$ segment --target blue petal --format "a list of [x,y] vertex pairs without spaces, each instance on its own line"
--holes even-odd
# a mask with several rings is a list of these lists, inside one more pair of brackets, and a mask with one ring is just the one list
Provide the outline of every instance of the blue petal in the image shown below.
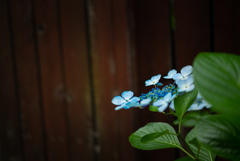
[[128,101],[130,102],[135,102],[140,101],[140,98],[135,96]]
[[157,84],[161,77],[161,74],[159,74],[157,75],[152,77],[151,79],[153,83],[153,84]]
[[136,101],[132,102],[134,101],[130,102],[126,104],[129,108],[132,107],[139,107],[140,106],[139,102],[134,102]]
[[126,102],[121,96],[116,96],[112,99],[112,103],[116,105],[121,105]]
[[127,101],[135,94],[131,91],[125,91],[122,93],[122,97]]
[[159,113],[160,112],[162,112],[168,107],[168,103],[167,103],[163,105],[158,108]]
[[191,65],[190,65],[183,67],[181,70],[181,74],[185,77],[191,74],[193,69]]
[[115,110],[119,110],[123,108],[125,105],[124,103],[123,105],[119,106],[116,107]]
[[154,84],[153,83],[152,80],[148,80],[146,81],[145,82],[145,86],[149,86]]

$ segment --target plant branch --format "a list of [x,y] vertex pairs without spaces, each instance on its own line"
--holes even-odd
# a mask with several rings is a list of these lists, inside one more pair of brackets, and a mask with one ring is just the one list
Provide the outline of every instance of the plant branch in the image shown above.
[[184,145],[191,155],[194,156],[195,159],[196,157],[195,155],[188,145],[184,139],[178,131],[174,124],[173,123],[171,119],[168,115],[167,113],[166,116],[168,119],[170,123],[174,129],[177,134],[178,134],[178,138],[182,141]]

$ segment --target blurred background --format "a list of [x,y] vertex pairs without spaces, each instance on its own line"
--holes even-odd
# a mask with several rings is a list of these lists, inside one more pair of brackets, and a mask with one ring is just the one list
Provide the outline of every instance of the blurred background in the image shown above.
[[[134,108],[127,110],[114,111],[115,106],[111,102],[112,98],[126,90],[133,90],[136,96],[149,91],[152,87],[145,87],[145,81],[158,74],[166,75],[170,69],[180,70],[183,66],[191,65],[196,55],[200,52],[209,51],[224,52],[240,54],[240,0],[106,0],[0,0],[0,139],[0,160],[5,161],[120,161],[150,161],[154,160],[171,161],[184,155],[175,149],[170,149],[151,151],[143,151],[133,148],[128,141],[129,135],[136,130],[149,122],[162,121],[167,122],[166,117],[162,114],[150,112],[147,108],[142,110]],[[172,82],[161,79],[160,81],[165,85]],[[224,161],[219,157],[217,161]]]

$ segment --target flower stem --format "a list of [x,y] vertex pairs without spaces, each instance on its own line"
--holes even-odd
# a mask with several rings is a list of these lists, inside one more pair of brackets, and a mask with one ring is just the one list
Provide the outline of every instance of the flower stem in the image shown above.
[[182,142],[188,151],[195,160],[195,155],[186,142],[182,136],[181,135],[179,130],[179,133],[176,127],[175,127],[171,119],[168,115],[167,113],[166,116],[168,119],[170,123],[174,129],[178,136],[178,137]]

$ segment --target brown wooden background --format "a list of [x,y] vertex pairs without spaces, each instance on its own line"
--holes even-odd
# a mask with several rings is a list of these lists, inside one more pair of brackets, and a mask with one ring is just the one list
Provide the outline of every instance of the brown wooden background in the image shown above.
[[[131,133],[148,122],[159,121],[167,121],[163,115],[149,112],[146,108],[142,110],[136,109],[114,111],[115,106],[111,103],[111,99],[126,90],[133,90],[137,96],[152,89],[144,86],[144,82],[152,76],[158,74],[166,75],[169,70],[175,68],[179,70],[184,66],[192,63],[195,56],[202,51],[209,51],[228,52],[240,54],[240,0],[235,0],[97,0],[0,0],[0,138],[0,161],[150,161],[155,160],[170,161],[182,155],[177,151],[172,149],[153,151],[143,151],[135,149],[130,145],[128,138]],[[161,80],[165,85],[170,81]]]

